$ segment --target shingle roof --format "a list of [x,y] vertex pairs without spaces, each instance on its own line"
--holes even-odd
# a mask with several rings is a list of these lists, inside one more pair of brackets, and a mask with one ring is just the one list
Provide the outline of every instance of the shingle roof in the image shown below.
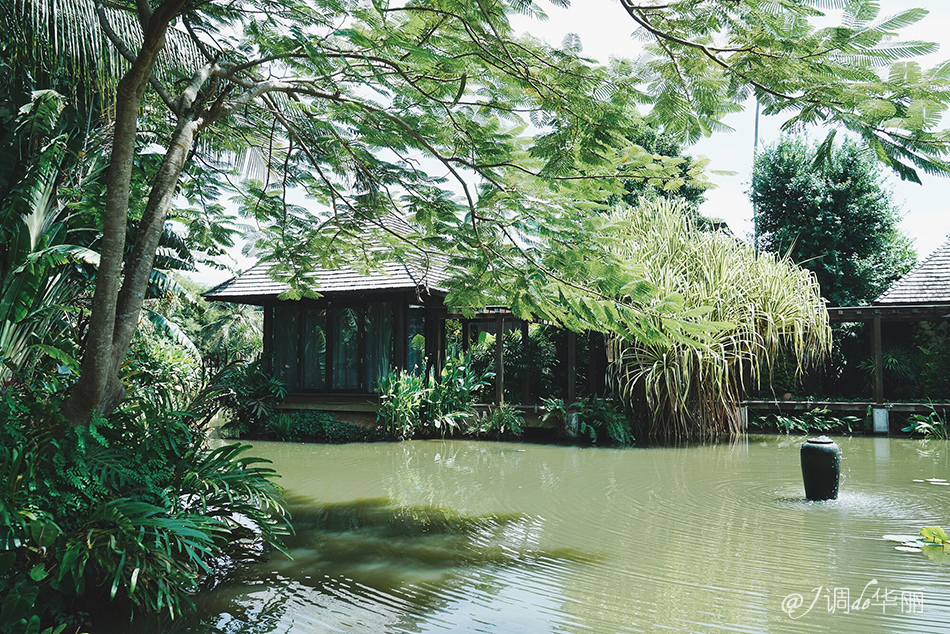
[[[331,270],[319,268],[311,273],[317,288],[322,294],[386,290],[412,290],[422,287],[432,291],[445,291],[439,286],[449,275],[441,264],[433,263],[426,269],[399,262],[382,264],[379,269],[368,274],[361,274],[353,269],[345,268]],[[275,297],[291,289],[287,284],[271,279],[266,265],[259,264],[202,294],[206,299],[218,301],[246,301],[254,298]]]
[[[333,269],[318,268],[309,273],[317,290],[324,294],[389,290],[414,290],[421,287],[430,292],[445,292],[442,283],[450,277],[450,266],[447,259],[437,254],[427,256],[414,252],[402,257],[393,256],[392,261],[380,263],[376,269],[365,274],[348,267]],[[289,284],[273,280],[268,272],[270,268],[265,264],[257,264],[243,273],[201,294],[208,300],[256,303],[265,297],[275,297],[289,290]],[[384,222],[387,228],[402,232],[408,231],[408,226],[400,219],[387,218]]]
[[950,238],[945,243],[895,283],[873,303],[876,305],[941,304],[950,302]]

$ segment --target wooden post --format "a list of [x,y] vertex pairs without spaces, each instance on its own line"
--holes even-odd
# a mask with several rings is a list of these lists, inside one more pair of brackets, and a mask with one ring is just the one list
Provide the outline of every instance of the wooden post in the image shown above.
[[504,317],[501,313],[497,313],[495,321],[496,327],[495,352],[495,370],[496,374],[495,389],[495,405],[499,406],[504,404],[504,352],[503,348],[504,342]]
[[447,354],[446,316],[443,311],[439,311],[436,332],[437,333],[438,351],[436,372],[440,374],[445,365]]
[[606,346],[605,337],[603,333],[592,331],[588,331],[588,367],[587,386],[588,394],[595,395],[601,397],[605,396],[606,392],[606,383],[607,361]]
[[570,330],[567,334],[567,394],[566,405],[570,406],[576,399],[576,378],[577,342],[576,333]]
[[369,306],[364,302],[359,306],[353,308],[357,316],[357,391],[368,391],[365,379],[366,333],[365,329],[366,321],[366,312]]
[[435,357],[438,355],[438,351],[435,334],[438,331],[433,322],[438,318],[430,307],[427,304],[424,308],[424,320],[423,324],[425,365],[424,376],[428,376],[429,372],[438,365]]
[[876,404],[884,404],[883,353],[882,346],[882,328],[881,317],[878,313],[873,320],[873,339],[874,361],[874,398]]
[[407,317],[408,307],[406,300],[400,297],[394,301],[392,305],[393,313],[393,358],[390,365],[397,370],[406,370],[408,365],[408,321]]
[[263,339],[262,356],[264,369],[269,375],[273,370],[273,354],[274,350],[273,339],[274,305],[270,304],[265,304],[263,309],[264,313],[263,320]]
[[525,320],[521,320],[521,341],[524,367],[522,371],[521,398],[522,405],[527,405],[529,401],[530,381],[530,374],[529,369],[533,367],[533,360],[530,356],[530,351],[528,346],[529,334],[529,323]]
[[297,330],[295,347],[296,351],[296,376],[295,387],[299,389],[303,387],[304,359],[304,341],[305,337],[304,328],[304,315],[305,311],[298,303],[295,309]]

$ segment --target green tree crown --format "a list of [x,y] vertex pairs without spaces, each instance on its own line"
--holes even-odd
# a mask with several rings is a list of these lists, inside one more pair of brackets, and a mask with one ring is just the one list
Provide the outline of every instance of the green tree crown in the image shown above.
[[855,305],[871,301],[914,265],[916,257],[911,240],[899,230],[900,212],[892,201],[880,167],[866,151],[849,140],[821,155],[818,146],[790,136],[764,149],[755,157],[750,195],[756,214],[759,246],[763,251],[790,256],[793,261],[815,272],[824,297],[831,305],[842,306]]

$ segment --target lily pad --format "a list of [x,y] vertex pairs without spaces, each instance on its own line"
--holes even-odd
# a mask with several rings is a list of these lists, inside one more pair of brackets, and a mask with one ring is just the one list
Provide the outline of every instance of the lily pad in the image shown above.
[[907,552],[918,553],[923,552],[922,548],[917,547],[903,546],[898,546],[894,549],[902,552]]

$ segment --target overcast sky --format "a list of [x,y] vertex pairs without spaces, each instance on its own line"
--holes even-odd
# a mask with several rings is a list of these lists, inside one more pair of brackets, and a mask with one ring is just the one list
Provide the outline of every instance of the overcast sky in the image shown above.
[[[750,184],[754,131],[754,106],[750,105],[744,112],[729,116],[725,121],[736,131],[716,134],[685,150],[690,154],[707,156],[711,161],[709,169],[735,172],[732,176],[710,175],[717,188],[706,193],[707,202],[700,208],[704,215],[726,219],[736,236],[745,237],[752,233],[752,209],[746,193]],[[548,21],[520,20],[516,24],[553,44],[559,44],[567,33],[575,33],[580,36],[587,56],[606,61],[610,56],[637,57],[640,44],[631,37],[635,25],[617,0],[574,0],[570,9],[548,8]],[[898,177],[889,178],[894,197],[904,214],[902,227],[915,241],[919,256],[923,258],[946,240],[950,231],[950,179],[921,175],[922,185],[901,182]],[[880,0],[881,16],[889,16],[907,8],[922,7],[931,12],[922,22],[905,30],[905,39],[920,39],[941,44],[941,51],[920,61],[927,68],[950,56],[950,22],[950,0]],[[779,139],[781,120],[763,116],[760,120],[759,144],[768,144]]]

